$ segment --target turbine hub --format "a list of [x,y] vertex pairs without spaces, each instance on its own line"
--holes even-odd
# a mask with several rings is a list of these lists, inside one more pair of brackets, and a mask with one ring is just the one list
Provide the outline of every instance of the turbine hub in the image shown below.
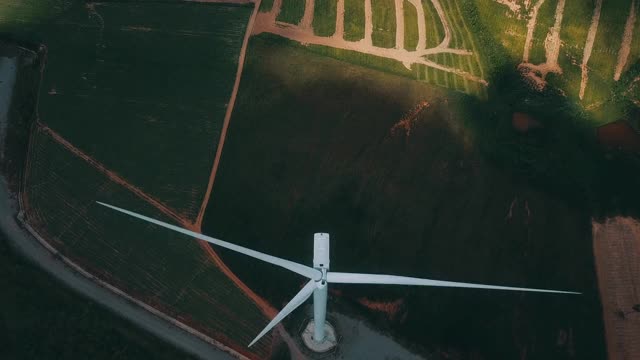
[[325,268],[318,268],[322,275],[321,275],[320,279],[316,280],[317,286],[318,288],[322,288],[326,286],[327,284],[327,269]]

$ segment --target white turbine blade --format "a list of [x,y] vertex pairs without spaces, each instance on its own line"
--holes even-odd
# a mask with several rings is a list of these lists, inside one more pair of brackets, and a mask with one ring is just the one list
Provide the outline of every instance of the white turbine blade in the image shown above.
[[472,288],[498,290],[524,291],[535,292],[553,293],[576,294],[582,294],[578,292],[550,290],[530,288],[510,287],[458,282],[443,281],[417,278],[400,276],[371,274],[351,273],[330,272],[326,274],[328,283],[372,284],[407,285],[447,287]]
[[263,336],[283,319],[308,299],[313,293],[316,286],[315,281],[311,279],[292,299],[269,323],[257,336],[249,345],[250,347],[255,343]]
[[168,229],[200,239],[208,242],[246,255],[289,270],[311,279],[318,280],[323,276],[320,271],[307,266],[266,254],[240,246],[217,239],[176,226],[127,210],[101,202],[96,203],[134,217],[160,226]]

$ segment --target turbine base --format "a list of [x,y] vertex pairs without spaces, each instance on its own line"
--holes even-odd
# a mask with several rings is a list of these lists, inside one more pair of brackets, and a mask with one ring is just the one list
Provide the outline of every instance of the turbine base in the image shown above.
[[307,324],[301,335],[303,341],[306,347],[312,351],[318,353],[323,353],[328,352],[333,349],[337,346],[337,336],[334,328],[329,322],[325,322],[325,336],[323,342],[316,342],[314,339],[314,321],[312,318]]

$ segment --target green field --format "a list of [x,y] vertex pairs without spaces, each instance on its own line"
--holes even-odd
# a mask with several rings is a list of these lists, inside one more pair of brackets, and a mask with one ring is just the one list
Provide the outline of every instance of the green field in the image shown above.
[[[39,106],[40,119],[76,146],[138,187],[172,207],[188,218],[195,218],[205,191],[230,90],[233,85],[237,58],[247,19],[251,12],[251,7],[194,5],[105,3],[90,11],[81,5],[70,9],[52,25],[40,31],[48,48],[47,64],[42,82]],[[166,141],[179,133],[184,140]],[[228,39],[235,39],[232,46],[227,45]],[[145,172],[140,172],[140,164],[145,164]],[[149,16],[149,10],[158,15]]]
[[[211,261],[195,240],[167,232],[121,215],[95,204],[96,200],[118,204],[166,221],[172,221],[127,190],[111,181],[84,161],[70,153],[41,130],[32,135],[30,147],[30,159],[25,187],[26,191],[27,219],[53,246],[91,272],[110,283],[122,288],[130,294],[212,336],[219,336],[240,345],[248,343],[259,330],[263,320],[262,314]],[[258,347],[255,351],[266,351],[265,347]]]
[[305,0],[282,0],[283,4],[282,9],[277,18],[277,21],[293,24],[298,24],[302,18],[305,10]]
[[314,15],[312,26],[315,34],[321,36],[331,36],[335,33],[337,4],[337,0],[327,0],[325,1],[319,1],[315,2]]
[[[482,84],[456,72],[461,72],[492,82],[492,73],[506,63],[515,68],[523,59],[528,22],[532,15],[533,1],[528,9],[522,3],[520,13],[516,14],[494,0],[439,0],[444,18],[440,19],[434,1],[422,0],[425,19],[427,48],[436,47],[445,37],[445,28],[449,29],[451,36],[449,48],[469,50],[473,55],[462,55],[443,52],[425,56],[430,60],[450,68],[455,71],[446,71],[423,65],[412,65],[410,71],[397,61],[343,50],[314,46],[308,46],[312,51],[356,64],[416,79],[486,99],[488,88]],[[564,94],[588,111],[591,123],[600,125],[628,116],[628,104],[616,101],[616,88],[621,83],[612,79],[619,54],[625,25],[630,10],[631,0],[604,1],[591,56],[588,62],[588,78],[583,99],[579,97],[582,77],[581,62],[595,7],[595,1],[575,1],[567,0],[564,5],[564,15],[560,24],[560,47],[558,63],[562,73],[549,73],[545,79],[551,86],[562,89]],[[535,65],[547,62],[546,39],[556,21],[559,0],[549,0],[542,3],[537,14],[528,61]],[[395,46],[396,21],[394,0],[372,0],[372,41],[376,47],[391,48]],[[345,0],[345,40],[357,41],[365,39],[364,0]],[[314,32],[320,36],[332,36],[335,28],[335,1],[315,3]],[[405,42],[399,47],[413,51],[418,41],[417,13],[413,4],[404,0]],[[291,18],[285,22],[297,23],[304,12],[304,1],[283,1],[279,19]],[[628,71],[640,57],[640,37],[634,36],[631,43],[631,51],[624,70]],[[636,21],[633,30],[634,34],[640,32],[640,21]],[[488,47],[479,45],[488,41],[492,44]]]
[[352,41],[357,41],[363,39],[365,34],[364,31],[365,18],[364,9],[364,0],[344,0],[345,8],[345,28],[344,39]]
[[[235,77],[238,55],[252,6],[155,2],[121,2],[88,4],[61,0],[46,13],[36,3],[26,2],[21,7],[11,3],[2,14],[19,14],[0,23],[0,28],[7,37],[46,45],[47,51],[37,110],[39,120],[89,157],[189,220],[194,219],[203,200],[227,104]],[[170,221],[155,208],[84,159],[72,153],[39,125],[31,135],[23,195],[27,219],[52,245],[94,274],[144,301],[252,358],[265,358],[271,351],[269,338],[249,350],[246,346],[268,321],[263,313],[213,262],[194,240],[174,236],[126,219],[96,205],[96,200],[119,204]]]
[[0,233],[0,284],[8,296],[0,298],[0,331],[3,335],[0,341],[0,356],[5,359],[42,359],[53,358],[63,360],[75,360],[84,358],[112,360],[165,359],[192,359],[192,357],[180,352],[160,340],[111,313],[98,304],[79,295],[58,282],[49,275],[28,262],[10,248],[4,234]]
[[[572,332],[572,349],[578,358],[604,357],[604,343],[591,251],[589,211],[585,204],[544,184],[566,176],[567,187],[575,187],[583,175],[595,176],[586,170],[570,176],[552,166],[561,166],[563,158],[583,165],[593,154],[581,137],[566,137],[567,143],[550,146],[560,157],[547,159],[546,147],[540,150],[538,141],[558,141],[545,130],[526,142],[510,129],[511,104],[506,102],[496,115],[464,96],[400,77],[317,56],[269,37],[256,37],[250,44],[248,59],[213,196],[205,217],[205,231],[255,249],[304,263],[311,262],[312,232],[329,232],[332,237],[332,269],[339,271],[367,271],[453,280],[578,290],[585,293],[580,299],[488,292],[469,292],[452,289],[419,289],[341,286],[331,301],[351,303],[362,297],[378,300],[403,300],[409,317],[391,320],[360,307],[362,314],[379,328],[427,352],[445,346],[466,359],[474,354],[483,358],[515,358],[525,350],[533,358],[557,358],[568,349],[567,344],[556,344],[559,333]],[[223,252],[224,260],[246,283],[275,304],[283,303],[299,289],[302,279],[286,272]],[[397,123],[425,98],[432,105],[415,117],[409,136]],[[538,157],[538,164],[547,165],[553,173],[529,167],[525,157]],[[561,138],[572,128],[552,127]],[[516,162],[508,164],[502,156],[509,153]],[[293,76],[289,69],[304,69]]]
[[[431,0],[423,0],[427,49],[439,46],[450,31],[449,49],[471,51],[470,55],[441,52],[424,57],[453,71],[415,64],[408,69],[399,61],[347,50],[299,43],[266,33],[251,38],[242,80],[203,232],[301,263],[310,263],[313,231],[332,233],[333,268],[345,271],[384,272],[451,280],[583,291],[581,299],[484,292],[469,293],[451,289],[384,289],[369,287],[339,287],[331,301],[353,304],[362,317],[424,355],[444,348],[465,358],[507,359],[523,357],[546,359],[604,358],[602,323],[591,250],[590,218],[621,214],[640,214],[640,173],[637,157],[613,151],[605,153],[597,146],[592,127],[623,118],[637,119],[637,92],[628,91],[640,73],[640,36],[633,37],[629,59],[619,82],[613,76],[631,0],[605,1],[589,64],[589,82],[583,99],[579,99],[582,56],[595,2],[566,1],[560,36],[559,74],[548,74],[546,90],[536,91],[516,71],[522,60],[528,19],[491,0],[440,0],[443,20]],[[221,272],[196,242],[120,216],[94,204],[99,199],[168,221],[174,221],[100,169],[97,162],[192,222],[202,203],[236,71],[237,59],[252,6],[155,1],[86,3],[74,0],[29,1],[0,4],[0,32],[5,36],[48,47],[37,107],[39,122],[31,136],[24,186],[28,221],[58,249],[101,278],[253,358],[267,358],[273,351],[270,335],[249,351],[244,347],[268,321],[260,309]],[[277,308],[299,290],[300,277],[221,251],[223,259],[239,277]],[[387,49],[396,46],[394,0],[372,0],[373,45]],[[545,43],[559,0],[547,0],[540,10],[529,59],[536,65],[546,61]],[[345,40],[364,40],[364,0],[345,0]],[[313,34],[331,37],[335,31],[336,1],[315,1]],[[356,304],[359,299],[403,301],[404,316],[390,319]],[[277,21],[298,25],[304,13],[305,0],[283,0]],[[405,0],[405,49],[416,50],[418,11]],[[516,133],[511,121],[514,112],[530,113],[541,126],[526,133]],[[83,160],[53,138],[47,126],[90,157]],[[274,1],[262,1],[260,12],[270,11]],[[427,103],[423,110],[411,116],[418,105]]]
[[371,0],[373,16],[372,22],[373,26],[372,41],[375,46],[386,48],[391,48],[395,46],[396,25],[394,0]]
[[[590,123],[599,125],[628,117],[628,106],[615,101],[614,92],[619,83],[613,80],[613,76],[617,61],[625,25],[632,0],[615,0],[603,2],[594,45],[588,64],[588,82],[583,100],[579,99],[581,76],[580,68],[588,32],[595,8],[595,1],[566,1],[560,32],[561,46],[558,62],[562,70],[562,74],[550,74],[547,79],[552,86],[561,89],[568,98],[588,111]],[[478,14],[483,29],[489,32],[493,42],[501,45],[500,54],[494,49],[485,48],[483,56],[502,58],[511,63],[516,64],[522,60],[526,34],[526,18],[518,19],[514,16],[506,16],[507,8],[490,0],[476,0]],[[550,27],[554,24],[557,1],[546,1],[540,9],[531,49],[530,62],[538,64],[546,60],[544,42]],[[640,38],[636,36],[640,27],[640,22],[636,20],[630,55],[625,68],[627,70],[640,59]],[[479,34],[477,27],[473,33]]]

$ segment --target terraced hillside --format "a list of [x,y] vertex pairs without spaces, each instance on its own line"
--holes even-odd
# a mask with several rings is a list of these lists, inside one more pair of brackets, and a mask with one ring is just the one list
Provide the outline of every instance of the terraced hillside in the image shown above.
[[619,101],[620,97],[630,96],[628,90],[636,85],[638,70],[629,71],[640,57],[640,39],[635,35],[640,24],[636,19],[639,4],[634,0],[595,1],[565,0],[478,0],[472,1],[450,0],[335,0],[331,1],[297,0],[273,0],[262,2],[254,34],[271,33],[301,43],[313,51],[362,65],[396,73],[447,88],[483,96],[496,68],[504,65],[517,66],[535,87],[542,88],[548,84],[561,89],[588,112],[599,125],[624,116],[625,108]]
[[485,93],[486,81],[475,41],[466,22],[459,0],[444,1],[396,0],[355,0],[315,1],[274,0],[263,2],[253,31],[256,35],[265,32],[275,34],[309,46],[315,51],[359,64],[397,73],[434,84],[469,93],[480,95]]

